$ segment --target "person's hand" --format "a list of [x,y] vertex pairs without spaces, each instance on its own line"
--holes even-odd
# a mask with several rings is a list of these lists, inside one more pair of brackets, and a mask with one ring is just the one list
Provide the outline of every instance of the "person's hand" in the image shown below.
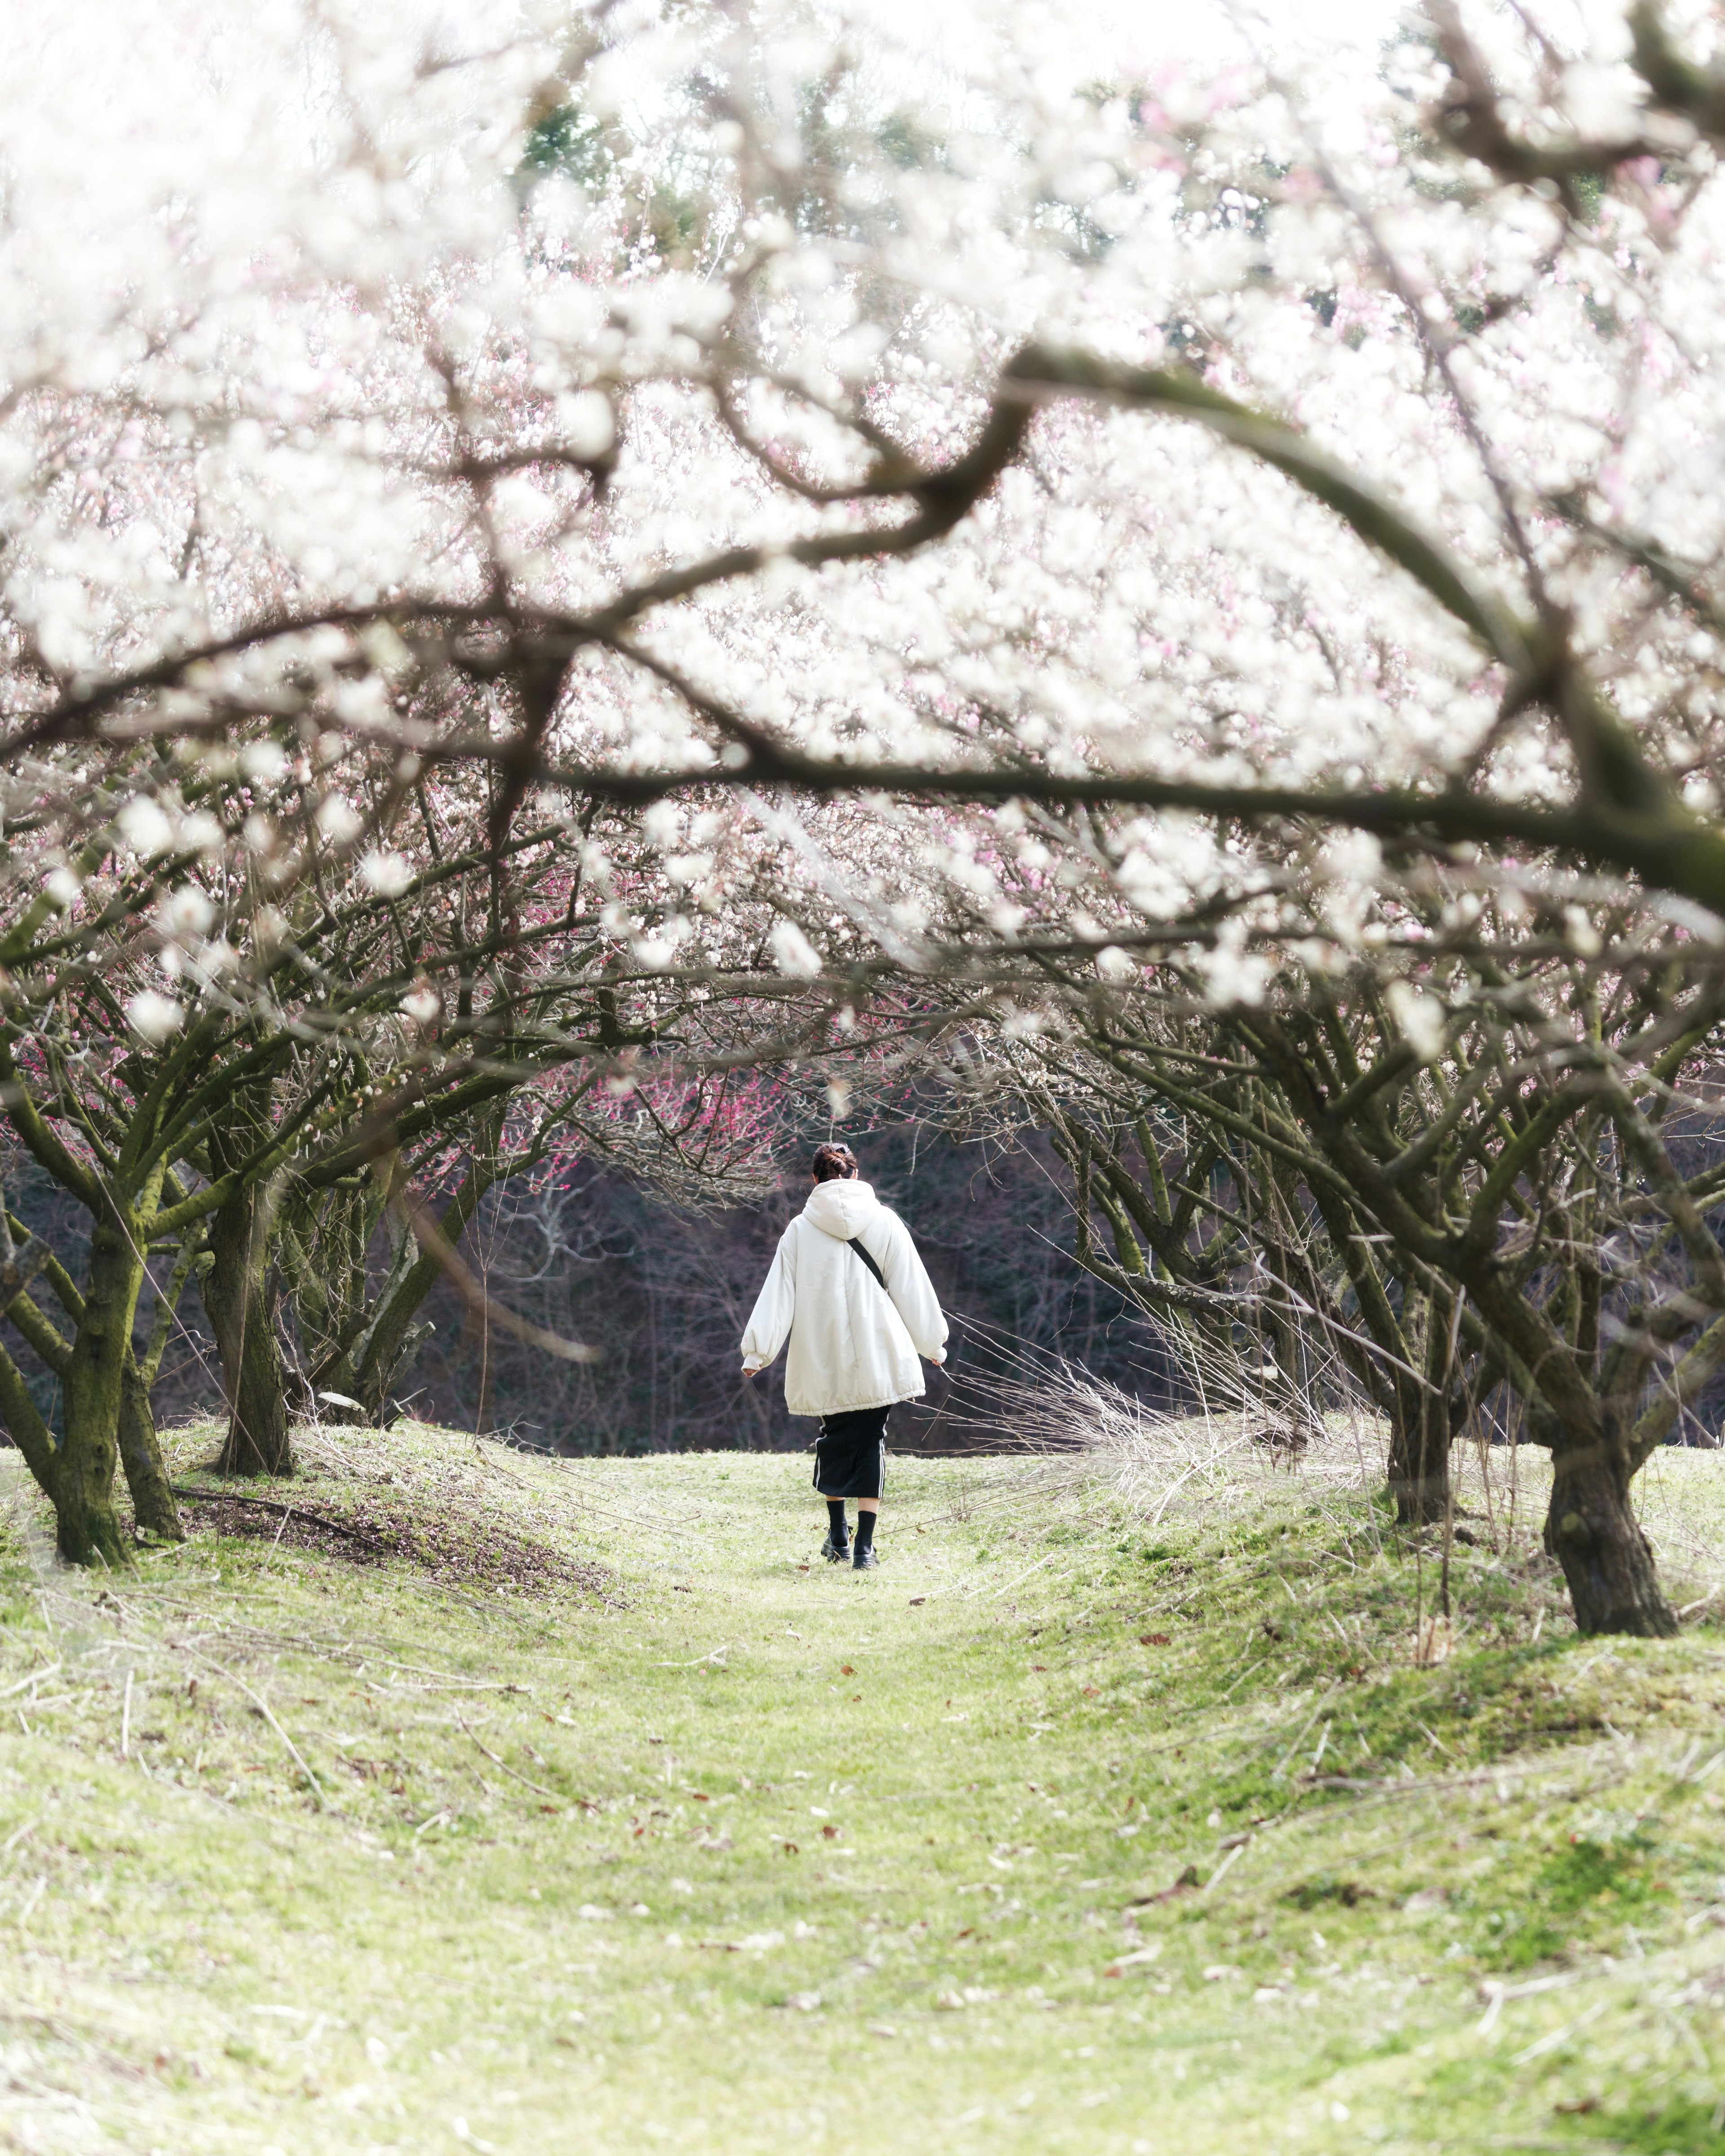
[[742,1374],[746,1379],[751,1379],[760,1373],[764,1365],[757,1363],[745,1363],[742,1366]]
[[930,1359],[936,1367],[942,1366],[947,1359],[945,1349],[943,1348],[936,1351]]

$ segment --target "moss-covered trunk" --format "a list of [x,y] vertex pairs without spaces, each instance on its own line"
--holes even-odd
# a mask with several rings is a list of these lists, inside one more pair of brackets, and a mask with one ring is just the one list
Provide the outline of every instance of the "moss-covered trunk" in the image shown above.
[[140,1529],[169,1541],[182,1542],[186,1537],[163,1459],[151,1402],[149,1383],[134,1354],[128,1353],[122,1369],[121,1408],[117,1434],[121,1461],[131,1498],[136,1522]]
[[1633,1510],[1629,1476],[1602,1442],[1558,1450],[1553,1454],[1554,1478],[1545,1528],[1545,1546],[1559,1561],[1568,1584],[1579,1630],[1585,1635],[1623,1634],[1644,1637],[1673,1637],[1679,1626],[1659,1584],[1652,1550]]
[[228,1433],[214,1465],[215,1472],[228,1475],[286,1476],[293,1471],[285,1382],[275,1323],[275,1303],[268,1245],[268,1194],[247,1184],[216,1213],[209,1242],[214,1260],[203,1282],[203,1301],[218,1347],[228,1419]]
[[[239,1185],[212,1218],[208,1237],[211,1262],[202,1282],[203,1296],[221,1359],[229,1428],[213,1469],[221,1474],[285,1476],[293,1472],[286,1383],[276,1325],[278,1294],[270,1250],[275,1193],[268,1183],[250,1179]],[[254,1155],[267,1137],[270,1111],[267,1088],[238,1091],[210,1133],[211,1164],[218,1174],[235,1173]]]
[[135,1223],[110,1212],[95,1219],[83,1308],[64,1373],[64,1433],[58,1446],[49,1495],[55,1507],[59,1553],[70,1563],[127,1567],[134,1561],[116,1511],[115,1482],[126,1366],[131,1358],[131,1331],[145,1267]]
[[201,1223],[187,1232],[170,1276],[158,1294],[150,1337],[140,1351],[135,1345],[122,1373],[122,1401],[119,1436],[121,1455],[139,1527],[165,1539],[179,1543],[186,1538],[160,1446],[151,1397],[182,1296],[203,1251],[203,1233]]

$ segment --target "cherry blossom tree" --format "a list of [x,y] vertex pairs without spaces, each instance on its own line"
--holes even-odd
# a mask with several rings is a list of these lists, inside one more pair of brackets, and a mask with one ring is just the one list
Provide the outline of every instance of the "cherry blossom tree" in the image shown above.
[[[1082,968],[1118,987],[1147,963],[1230,1024],[1279,1014],[1253,1052],[1305,1146],[1350,1090],[1296,1010],[1343,979],[1371,1070],[1412,1038],[1388,995],[1397,983],[1474,1070],[1534,1060],[1563,1173],[1581,1176],[1564,1063],[1584,1049],[1526,940],[1551,919],[1583,975],[1606,940],[1663,955],[1656,1002],[1625,1004],[1596,1046],[1615,1145],[1707,1054],[1725,881],[1717,763],[1717,272],[1724,72],[1709,19],[1643,0],[1595,52],[1532,11],[1436,5],[1375,49],[1327,52],[1269,29],[1201,67],[1029,6],[979,12],[959,46],[793,4],[697,13],[548,8],[431,38],[413,9],[273,11],[237,66],[232,14],[211,0],[177,52],[177,115],[222,88],[219,126],[138,125],[149,156],[68,157],[64,126],[11,113],[0,395],[9,914],[21,1034],[82,952],[184,948],[187,973],[131,986],[124,1022],[181,1060],[208,1015],[201,952],[225,942],[233,1055],[209,1173],[168,1201],[127,1191],[141,1234],[234,1209],[218,1234],[249,1252],[285,1127],[339,1179],[384,1142],[363,1059],[428,965],[357,963],[336,1054],[288,1123],[242,1030],[275,1038],[275,922],[353,919],[326,888],[334,864],[367,881],[380,924],[437,874],[440,803],[456,798],[496,1010],[513,1010],[511,865],[540,844],[585,865],[600,812],[621,820],[656,860],[651,905],[608,891],[598,923],[646,978],[749,978],[833,1025],[897,978],[943,1041],[969,1023],[1029,1040]],[[1465,1333],[1518,1262],[1502,1214],[1503,1245],[1464,1268],[1403,1237]],[[449,1082],[465,1114],[502,1097],[498,1041]],[[1645,1396],[1602,1438],[1622,1514]],[[431,1142],[432,1106],[411,1071],[390,1141]],[[206,934],[189,864],[221,861],[222,925]],[[1486,994],[1497,939],[1531,1004]],[[105,883],[115,829],[151,870]],[[1681,1204],[1640,1153],[1636,1202]],[[1461,986],[1411,949],[1436,937]],[[583,1036],[611,1050],[596,988]]]
[[[1204,1013],[1189,978],[1077,995],[1036,1045],[1044,1108],[1075,1166],[1080,1262],[1147,1310],[1197,1332],[1225,1384],[1230,1341],[1256,1345],[1256,1409],[1287,1419],[1286,1392],[1343,1371],[1390,1424],[1389,1480],[1404,1519],[1442,1521],[1449,1512],[1448,1450],[1462,1431],[1509,1428],[1553,1458],[1547,1544],[1563,1565],[1583,1630],[1661,1635],[1676,1629],[1629,1496],[1634,1475],[1687,1421],[1725,1357],[1725,1304],[1712,1087],[1721,1017],[1714,982],[1676,998],[1640,968],[1584,971],[1549,945],[1514,972],[1445,965],[1443,1002],[1414,975],[1389,982],[1358,970],[1223,1016]],[[1091,1242],[1093,1211],[1109,1235],[1106,1256]]]
[[[134,1315],[152,1253],[174,1267],[164,1309],[195,1272],[220,1350],[231,1424],[218,1466],[232,1472],[289,1471],[289,1398],[275,1306],[278,1250],[290,1250],[313,1333],[310,1391],[343,1390],[377,1413],[419,1301],[440,1273],[484,1301],[453,1246],[484,1190],[577,1142],[683,1184],[735,1181],[757,1147],[758,1102],[738,1114],[747,1069],[823,1053],[834,1035],[829,999],[770,957],[786,920],[768,903],[731,907],[709,952],[691,927],[676,972],[654,925],[680,901],[657,845],[594,815],[576,844],[562,819],[492,842],[483,788],[459,820],[459,788],[424,788],[416,815],[392,811],[419,840],[414,857],[328,840],[326,814],[305,818],[290,875],[268,879],[268,904],[222,829],[257,814],[260,779],[208,773],[193,809],[158,777],[145,819],[134,796],[107,826],[84,833],[75,878],[27,901],[13,923],[0,1070],[15,1138],[90,1217],[90,1264],[81,1284],[35,1238],[12,1253],[3,1287],[13,1326],[61,1382],[65,1429],[54,1436],[11,1355],[0,1348],[0,1389],[8,1428],[56,1508],[64,1554],[117,1563],[123,1552],[111,1497],[116,1450],[124,1460],[140,1524],[165,1534],[178,1526],[147,1416],[147,1389],[162,1341],[134,1342]],[[380,1298],[363,1291],[367,1229],[385,1207],[396,1220],[395,1264]],[[306,1267],[318,1265],[340,1308],[308,1312]],[[63,1332],[31,1293],[39,1276],[60,1305]],[[526,1327],[540,1348],[570,1357],[581,1347]],[[198,817],[217,827],[196,857],[187,856]],[[271,782],[297,788],[301,778],[280,757]],[[522,1328],[509,1311],[485,1302],[487,1322]],[[345,1245],[346,1274],[327,1259]]]

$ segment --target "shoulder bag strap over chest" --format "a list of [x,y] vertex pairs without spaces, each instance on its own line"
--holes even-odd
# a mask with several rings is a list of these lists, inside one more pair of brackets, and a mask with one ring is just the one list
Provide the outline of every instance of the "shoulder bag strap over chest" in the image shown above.
[[883,1290],[886,1290],[886,1285],[881,1268],[864,1246],[859,1237],[848,1238],[848,1245],[857,1255]]

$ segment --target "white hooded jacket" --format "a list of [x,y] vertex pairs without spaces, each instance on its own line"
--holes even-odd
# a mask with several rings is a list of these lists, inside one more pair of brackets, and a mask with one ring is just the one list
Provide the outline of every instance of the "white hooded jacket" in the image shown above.
[[[837,1178],[818,1184],[783,1236],[741,1343],[746,1368],[771,1363],[789,1336],[785,1383],[787,1407],[793,1415],[819,1416],[884,1405],[922,1395],[925,1387],[918,1355],[942,1361],[947,1327],[908,1229],[864,1182]],[[885,1290],[848,1242],[856,1237],[885,1276]]]

